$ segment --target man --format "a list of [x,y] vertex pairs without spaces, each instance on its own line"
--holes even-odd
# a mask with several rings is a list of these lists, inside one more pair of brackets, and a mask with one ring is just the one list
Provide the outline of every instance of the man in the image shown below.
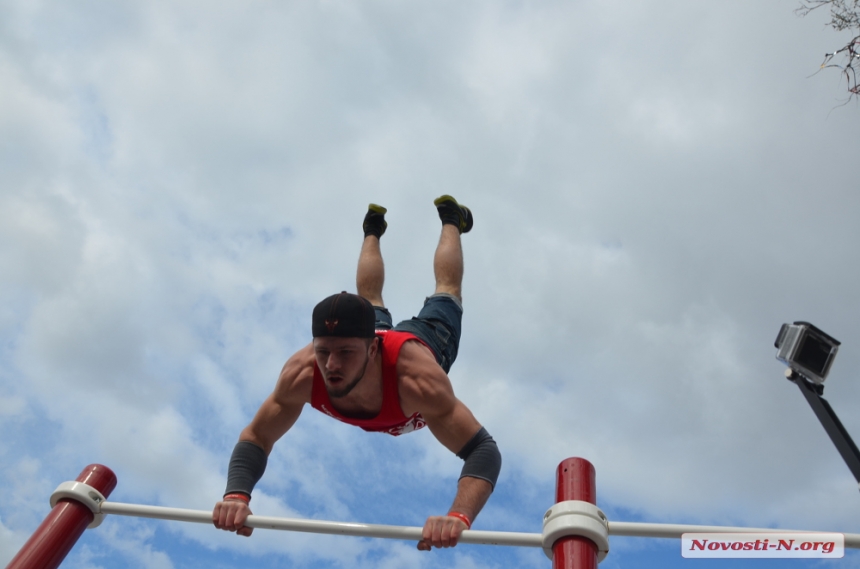
[[428,517],[418,549],[455,546],[463,530],[467,530],[492,493],[502,462],[495,442],[463,403],[455,397],[447,372],[456,358],[461,330],[463,259],[460,236],[472,228],[473,220],[471,211],[446,194],[435,201],[443,229],[434,257],[435,293],[427,299],[418,316],[392,327],[392,319],[383,302],[384,266],[379,242],[387,227],[384,208],[370,203],[363,225],[365,235],[357,270],[357,296],[345,292],[327,297],[314,308],[312,322],[313,342],[293,355],[284,365],[273,393],[265,401],[250,424],[242,432],[230,461],[226,494],[213,510],[214,526],[248,537],[253,530],[243,525],[248,515],[252,489],[262,475],[274,443],[294,425],[306,403],[334,418],[370,431],[384,432],[396,436],[427,426],[438,441],[465,461],[452,506],[446,515]]

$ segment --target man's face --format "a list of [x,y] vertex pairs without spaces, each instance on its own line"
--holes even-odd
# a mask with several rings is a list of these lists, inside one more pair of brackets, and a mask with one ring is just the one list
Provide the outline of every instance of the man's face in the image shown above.
[[375,356],[377,342],[360,338],[320,337],[314,339],[313,344],[316,361],[324,380],[329,396],[333,399],[345,397],[354,389],[363,376],[371,357]]

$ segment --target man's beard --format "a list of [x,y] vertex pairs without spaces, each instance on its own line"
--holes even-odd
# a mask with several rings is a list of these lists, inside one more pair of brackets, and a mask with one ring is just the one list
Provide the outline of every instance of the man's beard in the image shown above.
[[365,355],[366,361],[362,369],[355,378],[344,386],[338,389],[334,389],[327,384],[326,387],[328,394],[331,399],[338,399],[347,396],[357,385],[365,374],[369,361],[369,356]]

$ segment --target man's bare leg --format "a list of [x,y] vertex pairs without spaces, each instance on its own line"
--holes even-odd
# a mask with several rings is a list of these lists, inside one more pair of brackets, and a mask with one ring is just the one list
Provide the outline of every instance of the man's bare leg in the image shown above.
[[434,201],[443,225],[439,243],[434,258],[434,272],[436,283],[435,293],[446,293],[454,296],[462,302],[462,283],[464,271],[464,263],[460,235],[471,230],[473,223],[471,211],[467,207],[460,205],[452,196],[444,195]]
[[439,243],[434,256],[434,274],[436,282],[435,293],[445,293],[453,295],[462,301],[462,283],[464,272],[464,262],[459,230],[456,226],[449,224],[443,224]]
[[363,242],[359,258],[356,279],[357,291],[359,295],[367,299],[374,306],[384,307],[382,296],[384,281],[384,265],[380,247],[380,239],[374,235],[368,235]]
[[356,280],[358,294],[370,301],[373,306],[384,307],[382,296],[384,281],[384,265],[380,248],[380,239],[387,228],[387,223],[384,219],[384,214],[388,211],[384,207],[374,204],[369,204],[367,213],[363,223],[363,229],[365,236],[360,255],[358,264]]

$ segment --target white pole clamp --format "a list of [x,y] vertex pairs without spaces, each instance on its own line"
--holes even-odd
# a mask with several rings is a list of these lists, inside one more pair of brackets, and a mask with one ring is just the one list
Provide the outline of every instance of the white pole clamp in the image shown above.
[[593,504],[584,501],[572,500],[557,503],[546,512],[543,520],[542,543],[545,554],[551,559],[553,558],[553,546],[560,538],[568,536],[577,536],[584,537],[595,543],[598,549],[598,562],[602,561],[609,551],[609,539],[608,522],[603,512]]
[[88,528],[95,528],[101,524],[106,514],[100,513],[100,506],[106,499],[98,490],[86,484],[75,481],[61,483],[52,494],[50,500],[50,504],[52,508],[62,499],[70,499],[81,503],[89,508],[94,515],[94,519],[88,526]]

